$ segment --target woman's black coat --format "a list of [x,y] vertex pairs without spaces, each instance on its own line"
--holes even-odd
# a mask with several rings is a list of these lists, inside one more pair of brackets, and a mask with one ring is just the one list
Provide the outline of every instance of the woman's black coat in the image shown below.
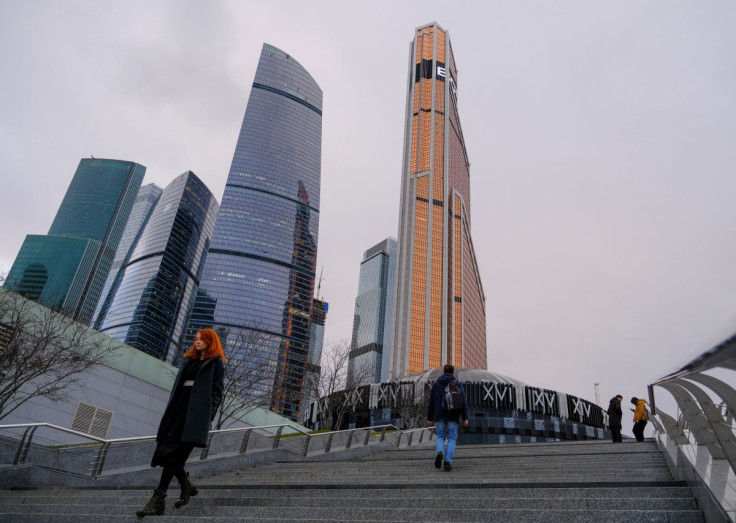
[[[224,385],[224,365],[222,359],[218,356],[203,361],[194,381],[191,392],[187,412],[181,414],[186,416],[185,426],[180,441],[193,443],[197,446],[206,446],[211,422],[214,418],[221,401]],[[175,392],[180,385],[183,366],[178,372],[167,406],[168,410]],[[157,434],[157,441],[162,442],[168,431],[166,427],[160,424]]]
[[621,404],[617,397],[615,397],[610,400],[609,407],[607,411],[609,418],[609,427],[618,428],[622,428],[622,413]]

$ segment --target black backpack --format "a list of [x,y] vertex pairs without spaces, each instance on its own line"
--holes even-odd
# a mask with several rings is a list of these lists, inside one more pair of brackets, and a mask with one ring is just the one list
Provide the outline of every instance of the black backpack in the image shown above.
[[446,384],[443,395],[443,401],[442,403],[443,411],[448,412],[462,410],[463,406],[463,402],[462,393],[457,381],[454,379]]

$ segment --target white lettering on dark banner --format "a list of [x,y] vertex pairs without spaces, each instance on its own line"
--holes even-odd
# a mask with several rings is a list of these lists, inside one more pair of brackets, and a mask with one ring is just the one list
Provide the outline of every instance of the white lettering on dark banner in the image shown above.
[[362,403],[362,399],[360,393],[356,390],[347,392],[343,392],[344,400],[343,405],[350,406],[354,407]]
[[582,399],[573,399],[574,409],[574,413],[581,415],[581,422],[583,416],[590,416],[591,406],[590,404],[584,404]]
[[485,383],[483,383],[484,396],[483,399],[484,401],[489,399],[495,403],[499,404],[505,400],[507,392],[509,393],[509,402],[511,399],[510,388],[504,386],[503,390],[499,390],[499,387],[494,383],[489,386]]
[[390,404],[392,405],[396,405],[397,401],[397,390],[392,387],[389,390],[389,391],[391,395],[391,400]]
[[541,391],[531,390],[533,398],[532,397],[533,408],[541,407],[541,411],[544,413],[548,412],[553,412],[553,409],[555,397],[555,393],[546,393],[545,391]]
[[387,387],[379,387],[378,394],[378,400],[379,402],[383,400],[386,401],[388,400],[387,392],[389,391],[389,386],[385,386]]

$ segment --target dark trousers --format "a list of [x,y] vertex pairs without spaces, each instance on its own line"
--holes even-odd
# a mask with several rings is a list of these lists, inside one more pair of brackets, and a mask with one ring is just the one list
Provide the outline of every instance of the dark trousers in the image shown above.
[[184,469],[184,465],[193,449],[193,444],[186,442],[178,442],[172,451],[165,455],[161,453],[166,446],[160,444],[157,448],[158,455],[155,453],[154,459],[159,459],[163,468],[159,484],[157,488],[161,490],[166,490],[174,476],[182,487],[186,481],[186,473]]
[[635,423],[632,430],[638,442],[644,441],[644,429],[647,424],[647,420],[640,420]]
[[610,429],[612,437],[612,442],[616,443],[617,442],[622,442],[621,427],[610,427]]
[[182,466],[164,466],[162,472],[159,484],[157,489],[162,490],[167,490],[170,483],[175,476],[182,487],[186,481],[186,472]]

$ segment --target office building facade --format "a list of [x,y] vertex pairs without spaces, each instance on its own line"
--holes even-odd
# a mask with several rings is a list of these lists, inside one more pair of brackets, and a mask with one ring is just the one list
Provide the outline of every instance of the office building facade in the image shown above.
[[48,236],[44,235],[27,235],[5,281],[4,288],[11,290],[30,300],[40,303],[54,310],[71,316],[83,297],[84,289],[99,251],[101,242],[92,239]]
[[322,105],[322,91],[308,72],[290,55],[268,44],[264,44],[242,124],[206,263],[199,293],[191,316],[189,334],[203,327],[215,327],[231,354],[237,354],[237,344],[248,332],[255,331],[263,341],[262,358],[270,363],[272,375],[272,410],[296,421],[301,406],[309,344],[316,263],[320,198]]
[[392,376],[397,377],[418,373],[450,362],[457,367],[487,369],[485,299],[471,236],[470,179],[469,163],[458,112],[458,78],[455,60],[448,32],[435,23],[416,29],[410,52],[399,233],[396,317],[396,330]]
[[361,263],[357,298],[355,302],[355,311],[348,366],[349,383],[367,384],[388,381],[390,377],[394,331],[397,243],[394,238],[388,238],[366,251]]
[[[210,244],[219,205],[212,193],[193,172],[187,171],[170,183],[161,194],[124,264],[119,271],[98,318],[97,327],[101,332],[169,363],[173,361],[182,353],[187,319],[197,291],[207,250]],[[145,205],[138,210],[144,211]]]
[[147,184],[140,188],[119,244],[99,301],[93,319],[92,325],[99,330],[100,326],[100,314],[103,308],[107,309],[106,305],[108,296],[112,299],[110,291],[120,270],[129,258],[132,248],[146,224],[162,192],[161,188],[154,184]]
[[[309,351],[308,352],[305,374],[305,383],[302,404],[305,405],[317,400],[319,396],[319,382],[321,374],[321,359],[324,346],[324,339],[326,319],[329,307],[328,303],[320,299],[315,298],[313,302],[311,318]],[[305,411],[303,408],[300,412],[300,417],[298,421],[302,423],[306,422]]]
[[[144,166],[128,161],[89,158],[81,160],[49,231],[46,238],[36,235],[27,237],[9,273],[4,286],[10,290],[19,290],[27,297],[36,297],[39,302],[63,313],[82,323],[90,323],[112,264],[120,240],[145,172]],[[56,264],[57,258],[63,262]]]

